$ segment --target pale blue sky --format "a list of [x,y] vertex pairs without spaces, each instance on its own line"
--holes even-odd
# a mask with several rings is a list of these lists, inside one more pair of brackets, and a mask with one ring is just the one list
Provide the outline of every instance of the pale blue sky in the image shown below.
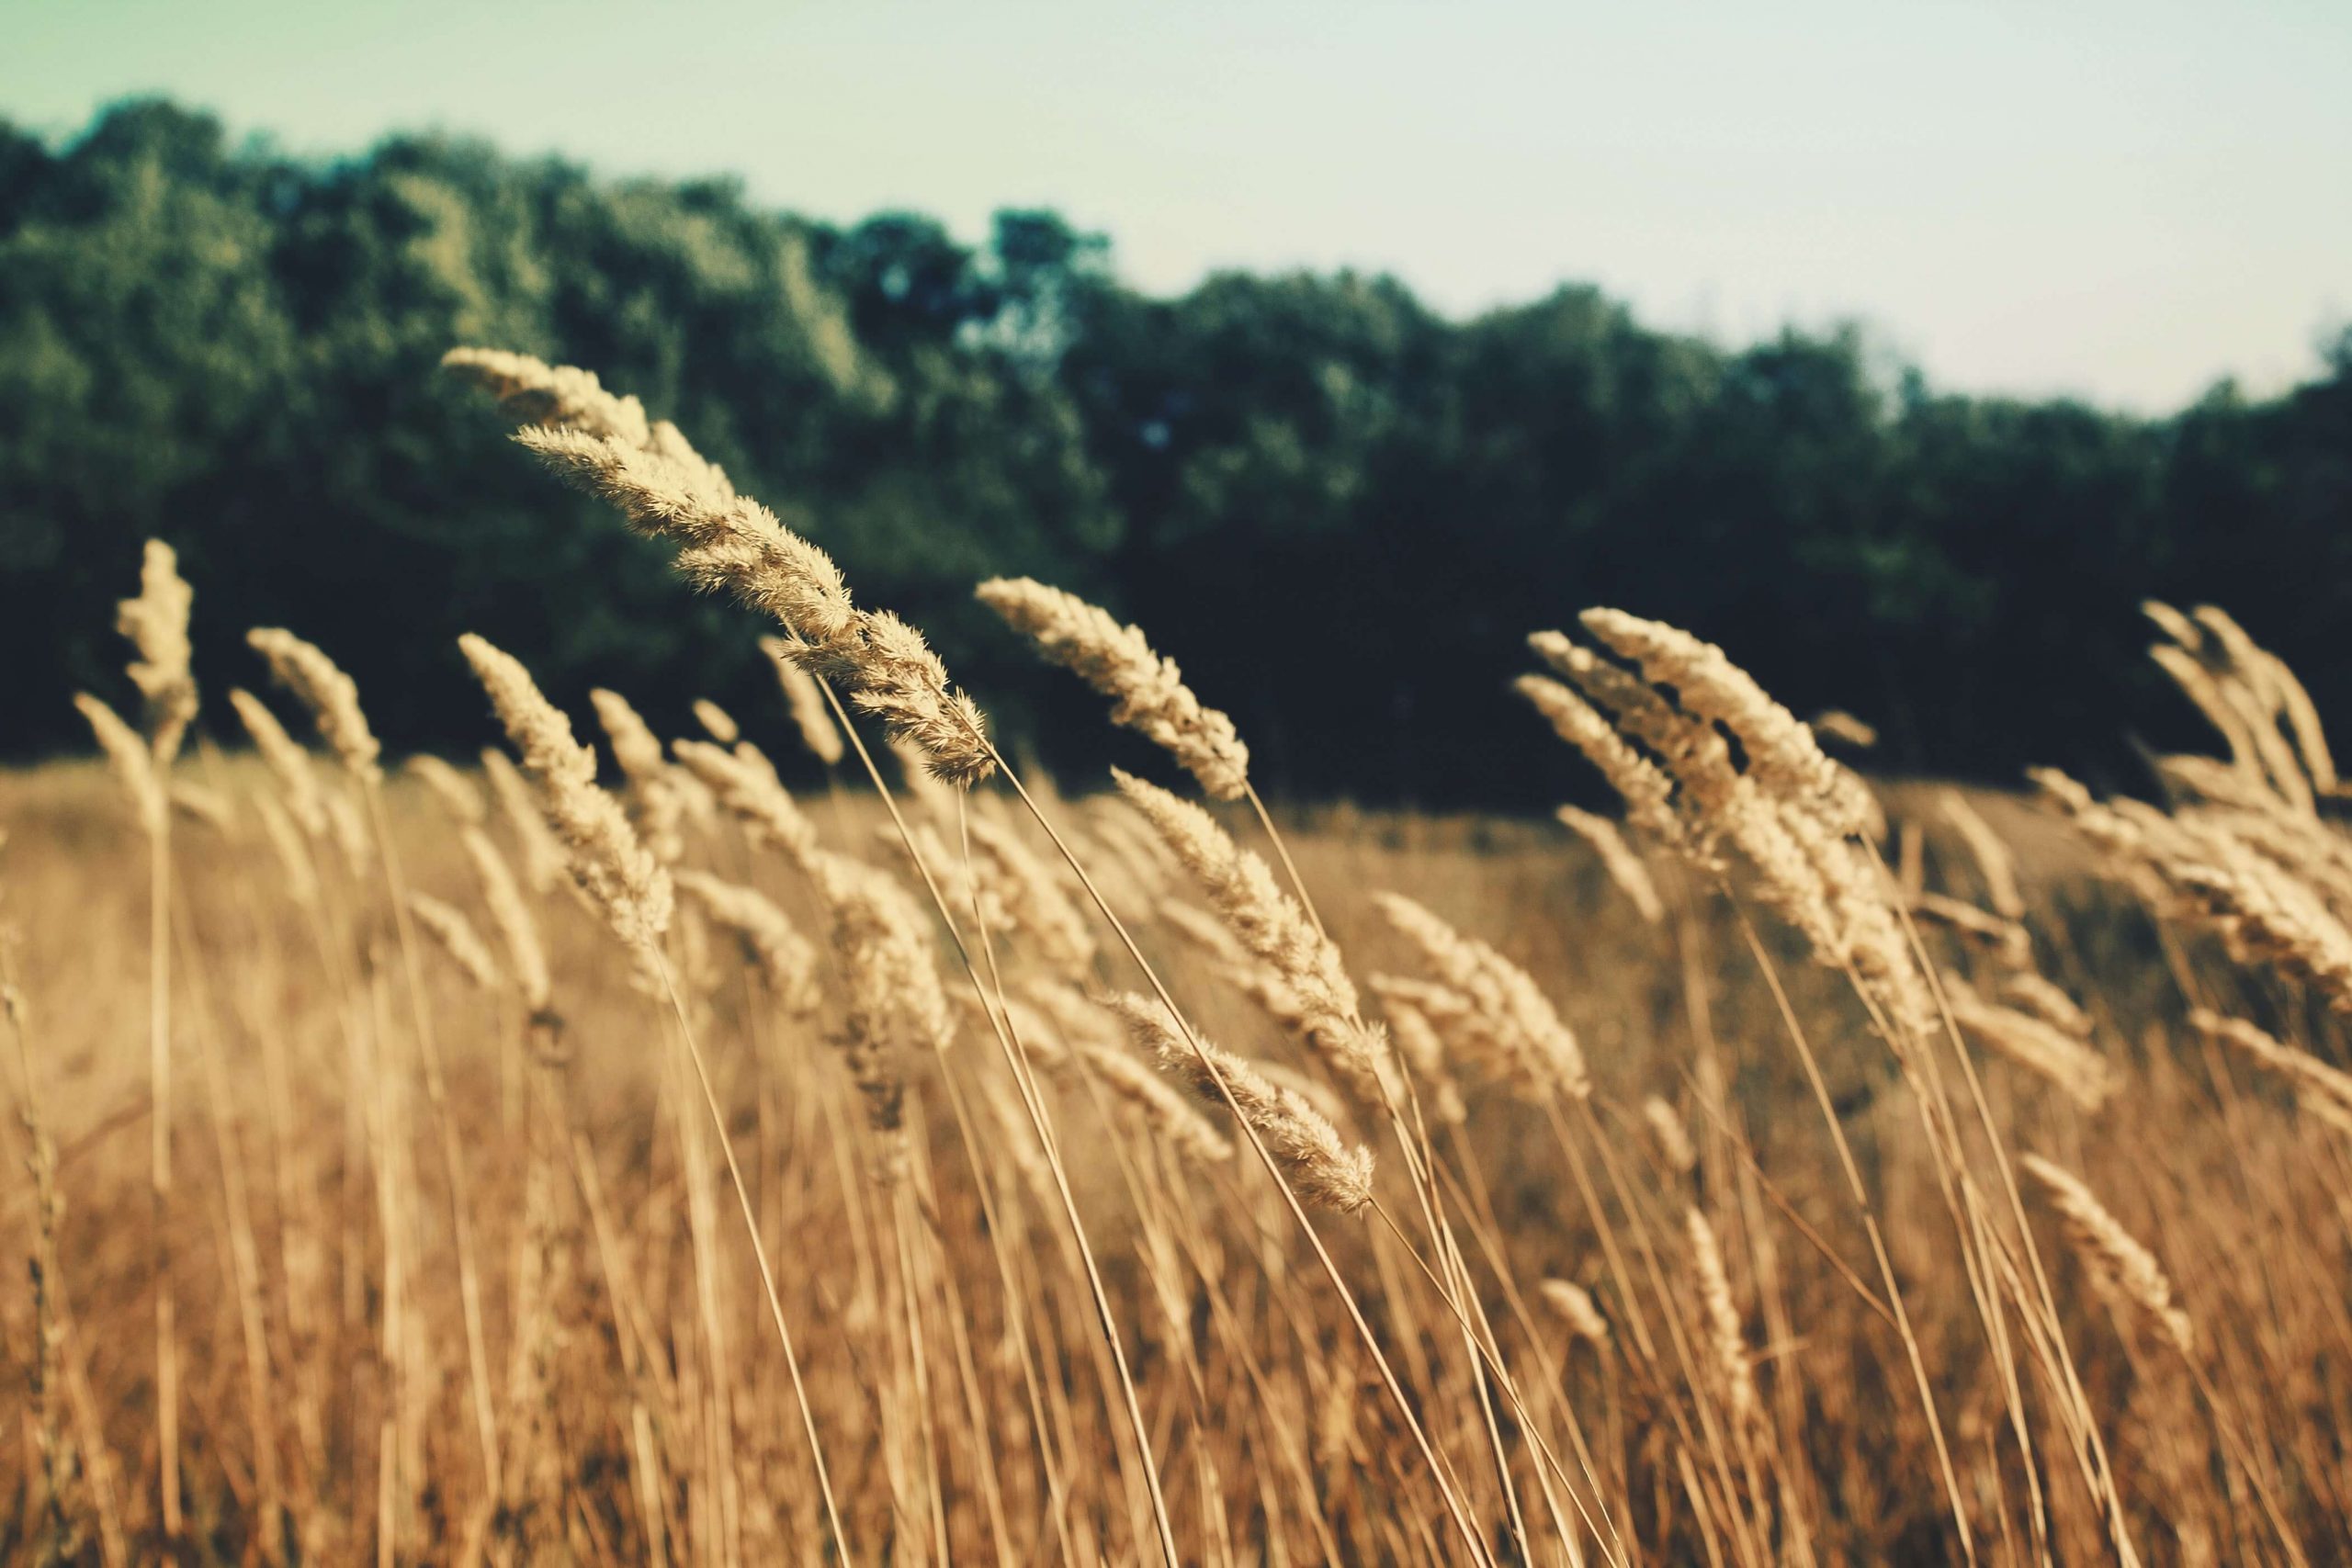
[[1656,322],[1741,342],[1781,325],[1858,315],[1944,383],[1974,389],[2079,393],[2148,409],[2178,404],[2225,373],[2266,389],[2312,370],[2316,334],[2352,321],[2352,0],[2190,5],[2152,0],[1927,5],[1804,0],[1575,6],[1509,0],[1426,4],[901,4],[658,6],[483,0],[455,6],[0,0],[0,114],[43,131],[70,131],[109,97],[160,89],[304,152],[353,151],[395,127],[479,132],[518,152],[557,151],[610,173],[739,173],[760,200],[840,220],[893,205],[934,212],[968,235],[1001,204],[1050,204],[1113,235],[1122,274],[1152,290],[1180,289],[1216,266],[1391,269],[1452,312],[1531,297],[1565,279],[1598,281]]

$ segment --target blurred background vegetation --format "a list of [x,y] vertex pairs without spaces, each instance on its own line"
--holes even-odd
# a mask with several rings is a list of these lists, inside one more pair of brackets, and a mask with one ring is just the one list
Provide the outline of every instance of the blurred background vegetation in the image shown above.
[[586,366],[680,424],[708,456],[840,558],[857,596],[922,625],[1013,744],[1072,772],[1125,753],[1076,682],[1037,668],[968,596],[978,577],[1030,573],[1134,617],[1240,726],[1276,791],[1431,807],[1541,805],[1576,784],[1565,755],[1506,690],[1526,633],[1601,603],[1674,621],[1721,643],[1800,711],[1839,705],[1881,727],[1883,767],[2001,780],[2032,761],[2129,779],[2134,726],[2154,741],[2190,723],[2151,685],[2135,610],[2143,597],[2223,604],[2301,672],[2325,712],[2352,694],[2352,332],[2323,349],[2314,379],[2272,400],[2222,386],[2169,417],[1939,392],[1855,328],[1736,347],[1650,330],[1588,288],[1456,321],[1385,276],[1222,275],[1170,299],[1123,288],[1107,243],[1043,211],[1005,211],[976,246],[919,214],[888,213],[845,228],[757,209],[729,182],[618,182],[462,140],[394,138],[347,162],[294,161],[167,102],[124,103],[61,147],[0,123],[0,746],[16,758],[87,743],[66,698],[77,685],[123,696],[111,603],[134,589],[141,538],[170,540],[197,592],[198,671],[211,694],[260,678],[239,639],[251,625],[288,625],[344,662],[395,748],[479,745],[491,726],[452,642],[471,628],[514,650],[576,714],[590,684],[616,686],[673,733],[697,694],[756,715],[774,690],[745,616],[688,595],[607,511],[561,491],[504,442],[498,420],[431,369],[452,344],[483,343]]

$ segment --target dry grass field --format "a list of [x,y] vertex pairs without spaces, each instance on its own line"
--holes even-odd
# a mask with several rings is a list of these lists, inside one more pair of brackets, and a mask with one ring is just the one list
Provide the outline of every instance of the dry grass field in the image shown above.
[[[773,707],[664,744],[614,697],[570,720],[608,744],[602,776],[518,665],[467,645],[521,764],[388,766],[325,649],[265,632],[247,669],[187,670],[185,591],[159,549],[124,620],[139,666],[92,720],[113,760],[0,776],[10,1181],[2,1186],[0,1554],[19,1562],[2331,1562],[2352,1539],[2351,848],[2332,761],[2299,684],[2225,617],[2155,608],[2164,663],[2216,727],[2216,755],[2157,760],[2152,806],[2098,802],[2055,774],[2030,796],[1860,780],[1716,651],[1671,629],[1601,612],[1533,645],[1529,701],[1625,795],[1623,823],[1265,812],[1237,736],[1128,630],[1033,585],[991,583],[982,597],[1171,754],[1157,783],[1014,780],[916,633],[851,604],[838,576],[662,426],[576,373],[483,355],[459,361],[523,423],[538,455],[680,547],[686,575],[776,615],[784,681]],[[829,786],[786,794],[765,760],[804,745],[831,759]]]

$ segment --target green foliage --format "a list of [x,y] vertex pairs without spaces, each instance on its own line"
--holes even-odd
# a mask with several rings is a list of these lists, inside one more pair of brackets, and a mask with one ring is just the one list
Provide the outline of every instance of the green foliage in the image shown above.
[[1027,572],[1137,618],[1239,722],[1274,787],[1422,802],[1535,803],[1577,785],[1577,772],[1503,690],[1525,634],[1600,602],[1676,621],[1724,644],[1794,706],[1847,705],[1883,725],[1891,765],[2004,776],[2029,760],[2110,768],[2117,716],[2192,733],[2131,654],[2142,597],[2223,603],[2300,668],[2324,705],[2352,694],[2336,626],[2352,588],[2352,333],[2328,351],[2320,378],[2272,401],[2222,389],[2170,419],[1935,393],[1849,330],[1733,350],[1647,329],[1589,288],[1455,323],[1386,277],[1220,275],[1177,299],[1141,297],[1116,283],[1105,243],[1044,211],[1006,211],[978,246],[909,213],[838,228],[754,209],[730,182],[616,183],[460,141],[401,137],[325,165],[226,142],[217,121],[157,102],[119,105],[62,149],[0,125],[0,653],[10,671],[0,746],[19,753],[79,741],[66,693],[118,682],[111,602],[131,588],[142,536],[172,541],[198,591],[198,669],[211,689],[255,678],[239,640],[252,624],[292,626],[346,664],[395,745],[471,745],[487,728],[452,642],[475,628],[525,658],[560,701],[612,683],[673,732],[696,694],[757,715],[771,698],[743,617],[685,592],[606,513],[548,483],[432,365],[449,344],[477,341],[587,366],[675,421],[731,475],[840,556],[858,595],[923,625],[1015,744],[1088,768],[1116,748],[1084,694],[1035,667],[967,597],[979,576]]

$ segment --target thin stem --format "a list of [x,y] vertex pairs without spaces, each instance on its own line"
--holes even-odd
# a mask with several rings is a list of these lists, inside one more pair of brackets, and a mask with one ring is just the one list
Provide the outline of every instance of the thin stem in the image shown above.
[[973,988],[991,1023],[994,1037],[1021,1093],[1024,1110],[1047,1160],[1061,1211],[1080,1256],[1100,1327],[1113,1356],[1128,1421],[1137,1445],[1152,1504],[1159,1543],[1169,1568],[1178,1568],[1182,1562],[1160,1487],[1149,1438],[1110,1303],[1064,1171],[1048,1118],[1003,1023],[990,1006],[970,952],[947,909],[947,902],[918,851],[896,801],[828,681],[817,682],[882,798],[910,859],[944,917]]
[[851,1559],[799,1366],[748,1189],[743,1179],[707,1067],[689,1024],[668,964],[658,949],[648,942],[640,950],[660,978],[727,1167],[763,1285],[771,1317],[779,1337],[835,1547],[844,1561]]
[[1491,1554],[1476,1529],[1353,1296],[1279,1167],[1253,1127],[1241,1116],[1222,1072],[1193,1033],[1191,1025],[1106,900],[1012,770],[990,746],[990,754],[1028,810],[1069,864],[1143,974],[1227,1105],[1236,1109],[1236,1122],[1263,1166],[1335,1289],[1439,1486],[1455,1527],[1479,1561],[1491,1562]]

